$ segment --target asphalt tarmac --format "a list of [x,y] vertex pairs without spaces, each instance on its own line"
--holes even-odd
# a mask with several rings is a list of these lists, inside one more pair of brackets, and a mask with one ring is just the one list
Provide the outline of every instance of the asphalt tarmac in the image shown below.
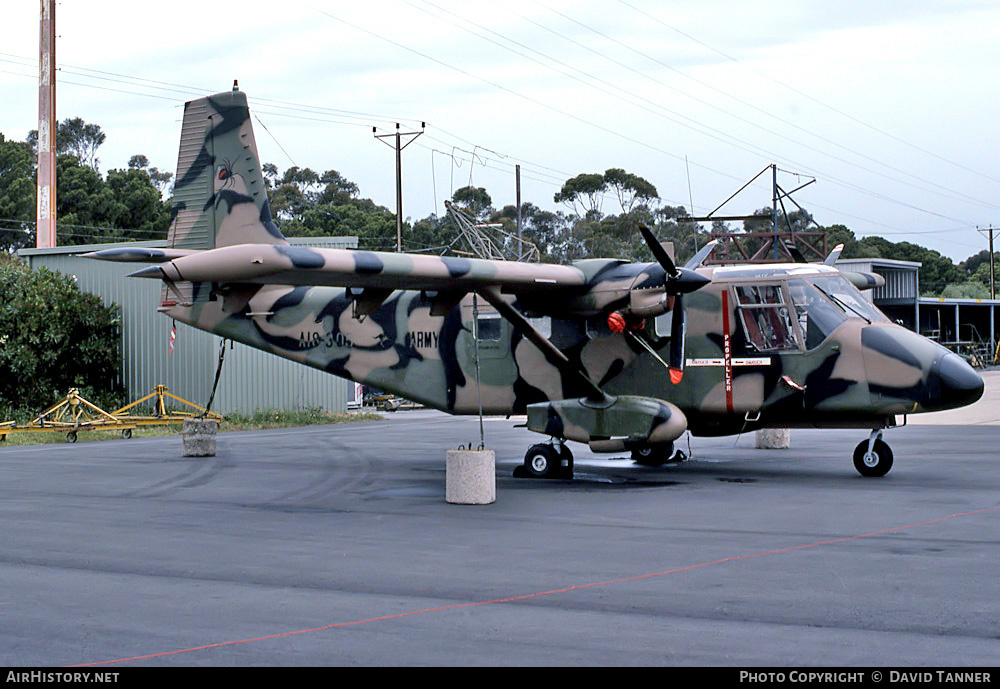
[[241,666],[395,665],[994,666],[1000,659],[1000,426],[915,425],[886,432],[897,462],[885,479],[860,478],[850,462],[853,449],[867,432],[794,430],[789,450],[753,450],[754,437],[691,440],[693,458],[684,464],[652,469],[594,454],[576,444],[576,481],[516,479],[511,476],[529,444],[543,439],[500,418],[485,421],[486,444],[497,453],[497,502],[485,507],[445,503],[445,449],[478,442],[478,420],[419,411],[396,413],[379,422],[219,435],[216,458],[183,458],[180,436],[0,449],[0,664],[18,666],[124,665]]

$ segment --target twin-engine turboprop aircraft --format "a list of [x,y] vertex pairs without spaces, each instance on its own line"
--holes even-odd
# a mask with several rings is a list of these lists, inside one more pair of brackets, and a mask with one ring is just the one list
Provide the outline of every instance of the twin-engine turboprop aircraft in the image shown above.
[[[188,102],[185,109],[168,249],[127,248],[95,252],[95,259],[157,263],[133,275],[163,281],[161,312],[178,321],[453,414],[527,414],[527,427],[551,438],[528,449],[521,474],[539,477],[570,476],[573,462],[567,441],[586,443],[595,452],[630,452],[639,463],[659,464],[677,457],[672,444],[686,431],[703,436],[734,434],[763,428],[824,427],[870,429],[870,436],[854,450],[854,466],[865,476],[883,476],[892,466],[892,454],[881,433],[902,415],[960,407],[980,398],[984,382],[964,360],[928,339],[890,322],[857,291],[881,284],[879,275],[841,272],[832,266],[839,249],[822,265],[796,263],[759,266],[701,267],[711,244],[680,268],[646,228],[639,228],[657,261],[646,264],[596,258],[558,265],[290,246],[272,221],[245,95],[235,90]],[[212,249],[188,249],[195,241]]]

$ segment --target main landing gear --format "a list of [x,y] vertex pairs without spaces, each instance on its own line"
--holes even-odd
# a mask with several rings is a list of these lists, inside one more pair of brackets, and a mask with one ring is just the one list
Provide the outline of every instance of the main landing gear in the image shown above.
[[679,463],[687,460],[687,455],[682,451],[675,448],[673,443],[667,443],[665,444],[647,445],[631,450],[631,457],[637,464],[655,467],[670,463]]
[[556,478],[571,479],[573,475],[573,456],[566,444],[557,438],[546,443],[542,443],[531,446],[526,453],[523,465],[516,467],[514,477],[541,478]]
[[882,439],[882,429],[877,429],[872,431],[869,439],[860,443],[855,449],[853,457],[854,466],[861,475],[867,477],[881,477],[887,474],[893,465],[893,454],[890,448]]

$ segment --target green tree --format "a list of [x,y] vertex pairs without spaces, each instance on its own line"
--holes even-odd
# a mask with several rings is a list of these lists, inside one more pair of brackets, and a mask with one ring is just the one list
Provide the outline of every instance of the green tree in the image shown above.
[[357,184],[348,180],[335,170],[328,170],[320,177],[319,182],[324,185],[316,200],[321,204],[345,204],[357,199],[359,194],[359,188]]
[[23,142],[8,141],[0,133],[0,253],[13,251],[19,248],[30,245],[34,240],[36,201],[35,162],[28,145]]
[[[106,136],[98,125],[87,123],[80,117],[66,119],[57,124],[56,153],[73,155],[82,164],[97,170],[99,162],[96,156],[97,149],[106,141]],[[33,155],[37,157],[37,148],[38,134],[37,130],[31,130],[28,135],[27,141],[32,151]]]
[[607,183],[603,175],[592,173],[583,173],[566,181],[560,190],[553,197],[555,202],[564,204],[571,209],[576,216],[580,217],[599,218],[601,214],[601,202],[603,195],[607,190]]
[[270,195],[270,206],[274,217],[280,221],[294,221],[301,222],[306,211],[317,205],[320,183],[320,176],[314,171],[309,168],[301,168],[294,166],[285,171],[284,175],[277,182]]
[[950,298],[989,299],[989,288],[978,281],[970,280],[962,283],[953,283],[946,286],[941,292],[940,297]]
[[72,387],[80,388],[82,396],[100,403],[109,403],[109,396],[121,393],[120,319],[117,307],[103,305],[98,297],[81,292],[72,278],[44,269],[33,271],[22,261],[11,255],[0,255],[0,406],[5,407],[5,419],[14,410],[40,409],[48,406]]
[[63,154],[57,160],[56,225],[59,245],[74,245],[105,242],[159,239],[165,238],[169,223],[170,203],[164,201],[146,170],[136,167],[123,170],[110,170],[105,180],[95,169],[79,162],[75,155]]
[[171,181],[174,175],[169,172],[161,171],[156,167],[150,167],[148,158],[140,154],[132,156],[128,162],[128,168],[145,171],[152,183],[162,196],[171,186]]
[[646,204],[659,199],[655,186],[643,178],[619,168],[607,169],[603,177],[606,188],[614,193],[619,202],[623,213],[628,214],[636,203]]
[[485,188],[479,187],[468,186],[457,189],[451,197],[453,202],[467,211],[479,220],[485,220],[493,212],[492,203],[492,199]]
[[109,170],[105,182],[115,201],[113,215],[106,219],[116,227],[128,230],[122,234],[127,238],[134,240],[165,238],[169,222],[170,204],[164,200],[153,176],[158,172],[155,167],[147,169],[133,168],[122,170]]
[[859,241],[859,247],[877,252],[876,256],[888,259],[912,261],[921,263],[920,276],[920,288],[921,296],[939,296],[948,285],[966,282],[966,274],[948,258],[936,251],[908,242],[892,242],[881,237],[869,236]]
[[[522,237],[536,246],[539,251],[542,262],[561,262],[565,260],[565,244],[568,238],[569,226],[566,218],[563,214],[543,210],[528,201],[521,205]],[[507,205],[490,217],[490,222],[501,222],[506,232],[516,236],[517,230],[517,209],[515,205]]]
[[116,231],[114,219],[117,214],[114,193],[108,188],[100,174],[93,168],[83,164],[73,155],[63,154],[57,157],[56,189],[56,216],[57,240],[60,245],[84,244],[105,241],[113,241],[121,237],[121,233]]
[[853,231],[841,224],[836,224],[823,228],[827,234],[827,245],[830,251],[838,245],[843,244],[844,248],[841,257],[846,259],[851,258],[867,258],[878,257],[877,251],[871,247],[862,245],[855,235]]

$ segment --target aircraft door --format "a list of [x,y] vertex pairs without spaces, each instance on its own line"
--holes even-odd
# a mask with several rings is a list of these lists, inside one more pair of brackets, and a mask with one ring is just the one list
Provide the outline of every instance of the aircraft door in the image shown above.
[[757,283],[735,284],[733,290],[736,297],[739,324],[742,331],[744,346],[743,353],[750,355],[800,351],[800,336],[798,326],[792,316],[793,310],[791,304],[781,283],[765,284]]

